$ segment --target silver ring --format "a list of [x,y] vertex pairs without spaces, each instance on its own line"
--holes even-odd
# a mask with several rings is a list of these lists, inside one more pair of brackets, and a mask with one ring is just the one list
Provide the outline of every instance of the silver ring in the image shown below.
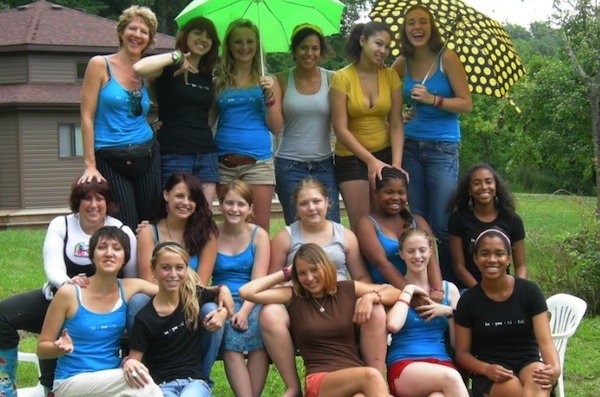
[[137,376],[137,372],[136,371],[132,371],[131,373],[131,377],[134,378],[138,377]]

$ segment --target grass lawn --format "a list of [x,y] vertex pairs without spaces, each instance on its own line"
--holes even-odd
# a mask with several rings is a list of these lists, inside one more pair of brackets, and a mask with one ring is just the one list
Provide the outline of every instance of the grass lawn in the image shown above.
[[[558,243],[563,241],[568,232],[576,231],[583,224],[590,221],[595,204],[594,199],[562,195],[539,195],[517,194],[518,206],[517,211],[523,219],[527,233],[526,244],[526,261],[532,280],[539,281],[544,279],[543,275],[551,271],[556,259],[553,248]],[[44,281],[41,256],[41,250],[45,231],[0,231],[0,272],[3,276],[0,282],[0,298],[16,293],[41,287]],[[600,388],[600,317],[590,318],[585,317],[574,337],[569,340],[564,371],[566,394],[571,397],[585,397],[598,395]],[[222,362],[218,362],[214,365],[212,378],[217,382],[213,391],[216,396],[223,397],[233,396],[224,373]],[[283,392],[284,388],[275,368],[271,366],[263,394],[264,397],[278,396]],[[37,376],[31,365],[22,365],[18,371],[19,386],[35,385]],[[25,335],[20,346],[21,351],[34,351],[36,339],[29,335]],[[283,227],[283,221],[279,219],[271,221],[272,236]],[[548,297],[558,291],[551,285],[541,284]],[[304,371],[298,358],[299,371]]]

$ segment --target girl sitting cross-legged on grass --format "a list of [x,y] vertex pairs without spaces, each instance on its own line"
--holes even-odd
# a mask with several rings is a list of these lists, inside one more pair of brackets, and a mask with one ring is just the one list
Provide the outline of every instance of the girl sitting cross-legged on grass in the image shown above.
[[[363,323],[367,321],[374,306],[384,304],[393,304],[401,292],[393,287],[371,284],[348,280],[336,281],[336,268],[320,245],[313,243],[308,243],[301,246],[294,257],[293,265],[275,273],[251,281],[240,288],[239,293],[242,298],[256,303],[265,304],[275,303],[286,305],[290,318],[290,330],[306,366],[305,397],[351,397],[355,396],[380,397],[389,395],[383,376],[377,369],[365,366],[358,356],[354,323]],[[292,286],[271,287],[292,279]],[[356,298],[362,298],[355,312]]]
[[[388,382],[392,395],[400,397],[438,396],[443,397],[468,397],[468,392],[460,374],[455,368],[445,348],[444,333],[449,327],[451,344],[454,345],[454,324],[452,318],[459,296],[458,288],[452,283],[444,281],[442,303],[435,303],[429,296],[428,266],[431,266],[430,258],[433,254],[433,239],[429,233],[421,229],[408,229],[400,237],[400,254],[406,265],[406,285],[396,303],[388,313],[388,328],[392,335],[392,340],[388,349],[387,362],[387,374]],[[427,303],[414,308],[413,297],[421,296]]]
[[223,324],[223,317],[208,318],[204,324],[199,324],[198,317],[199,308],[202,302],[216,301],[217,295],[233,304],[229,290],[225,287],[199,288],[197,274],[188,265],[189,255],[181,245],[171,240],[160,244],[154,248],[151,263],[152,274],[158,285],[158,294],[143,308],[136,315],[130,338],[130,355],[123,360],[123,370],[130,386],[141,389],[148,379],[143,371],[142,358],[149,371],[149,374],[158,385],[165,397],[210,397],[211,390],[201,369],[203,353],[200,340],[204,335],[198,331],[202,325],[209,331],[221,328]]

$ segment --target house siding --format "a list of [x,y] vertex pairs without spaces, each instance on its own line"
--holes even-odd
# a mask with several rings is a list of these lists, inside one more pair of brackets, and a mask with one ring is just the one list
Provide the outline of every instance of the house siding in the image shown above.
[[79,112],[52,113],[48,112],[21,112],[20,119],[23,147],[23,169],[22,173],[24,202],[22,208],[30,209],[39,208],[64,207],[67,203],[71,186],[76,177],[80,176],[83,171],[83,157],[58,158],[58,124],[80,124]]
[[92,56],[80,55],[50,54],[31,54],[29,57],[30,79],[30,83],[74,83],[77,81],[76,70],[76,63],[82,63],[86,64]]
[[0,209],[11,209],[20,208],[19,160],[19,154],[17,126],[17,119],[14,114],[0,114],[0,142],[3,142],[0,146]]
[[27,83],[27,65],[28,57],[25,55],[4,54],[6,55],[0,55],[0,85],[11,84],[22,84]]

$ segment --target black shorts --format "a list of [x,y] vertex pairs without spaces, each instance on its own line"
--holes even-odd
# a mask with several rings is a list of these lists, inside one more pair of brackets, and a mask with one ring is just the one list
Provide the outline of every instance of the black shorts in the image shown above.
[[[366,164],[355,156],[335,156],[335,176],[337,184],[344,182],[358,180],[368,181],[368,169]],[[392,154],[391,147],[389,147],[372,153],[374,157],[390,165],[392,160]]]
[[[482,397],[490,392],[491,388],[495,382],[490,379],[486,376],[482,375],[472,375],[472,395],[475,397]],[[530,359],[526,359],[528,360],[514,361],[509,364],[507,363],[498,363],[505,368],[512,370],[515,376],[519,376],[520,372],[527,366],[531,364],[540,361],[533,361]]]

